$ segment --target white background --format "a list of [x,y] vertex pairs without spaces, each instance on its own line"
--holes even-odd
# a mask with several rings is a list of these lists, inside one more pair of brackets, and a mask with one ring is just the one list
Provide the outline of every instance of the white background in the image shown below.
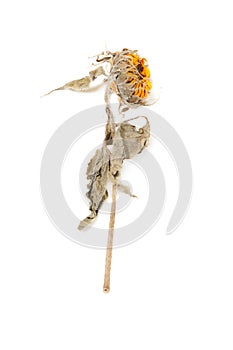
[[[112,2],[44,1],[31,2],[23,0],[8,2],[0,8],[1,44],[1,104],[1,177],[0,294],[1,350],[70,349],[121,349],[197,350],[216,349],[233,350],[233,296],[232,271],[233,267],[232,190],[232,104],[233,59],[232,44],[232,16],[231,1],[170,1],[142,2]],[[106,47],[112,51],[126,47],[139,50],[142,55],[148,58],[153,76],[155,90],[161,90],[160,101],[152,108],[174,126],[184,141],[192,161],[194,176],[194,192],[189,212],[179,229],[170,236],[164,235],[168,216],[150,233],[134,244],[114,251],[112,271],[112,292],[108,295],[102,294],[102,287],[105,255],[104,251],[84,248],[70,241],[60,234],[50,222],[42,206],[39,187],[40,162],[45,147],[53,132],[69,117],[86,108],[102,103],[103,93],[81,95],[70,92],[58,93],[40,100],[43,93],[68,81],[79,77],[87,67],[87,57],[98,53]]]

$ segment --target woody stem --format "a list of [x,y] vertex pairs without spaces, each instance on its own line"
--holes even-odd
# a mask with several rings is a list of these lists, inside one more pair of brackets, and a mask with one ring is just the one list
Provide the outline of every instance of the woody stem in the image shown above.
[[108,239],[106,254],[105,271],[104,282],[103,291],[107,294],[110,290],[110,277],[111,271],[112,251],[113,242],[114,228],[115,221],[116,205],[117,183],[116,180],[112,186],[112,202],[110,218],[109,226]]

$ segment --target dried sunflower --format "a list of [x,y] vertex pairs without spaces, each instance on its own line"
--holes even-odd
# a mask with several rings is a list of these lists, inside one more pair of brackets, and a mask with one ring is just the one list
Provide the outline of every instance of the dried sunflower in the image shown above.
[[[124,50],[112,53],[108,51],[96,56],[93,65],[100,65],[95,69],[90,71],[88,75],[80,79],[71,81],[63,86],[49,92],[49,94],[54,91],[61,90],[86,91],[92,88],[92,82],[96,80],[100,76],[102,76],[103,80],[99,86],[103,84],[107,84],[105,95],[106,103],[109,103],[110,97],[112,93],[116,93],[120,101],[120,105],[129,108],[136,107],[140,105],[151,105],[156,101],[150,96],[152,85],[147,60],[139,56],[137,50],[122,49]],[[110,64],[110,69],[107,69],[106,63]]]

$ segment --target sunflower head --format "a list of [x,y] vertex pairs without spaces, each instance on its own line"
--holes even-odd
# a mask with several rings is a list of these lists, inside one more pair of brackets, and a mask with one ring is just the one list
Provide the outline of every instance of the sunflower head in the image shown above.
[[141,58],[136,51],[132,51],[127,49],[123,49],[122,51],[114,54],[113,62],[110,76],[111,75],[114,82],[116,86],[118,95],[122,102],[127,105],[131,107],[135,107],[139,105],[144,105],[148,104],[148,99],[150,92],[152,88],[152,83],[150,79],[150,72],[146,58]]

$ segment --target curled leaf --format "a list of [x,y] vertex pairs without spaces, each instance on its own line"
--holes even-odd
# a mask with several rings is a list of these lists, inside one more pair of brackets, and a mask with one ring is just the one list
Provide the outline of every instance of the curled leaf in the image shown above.
[[97,150],[95,154],[88,164],[86,176],[89,181],[87,196],[90,202],[89,210],[92,212],[80,223],[77,229],[81,230],[94,221],[103,202],[108,196],[107,186],[108,181],[117,182],[117,187],[123,192],[133,197],[137,197],[131,193],[129,188],[118,181],[119,180],[122,166],[125,159],[130,159],[141,152],[148,144],[150,135],[149,123],[147,118],[143,116],[146,120],[145,126],[138,128],[127,121],[119,124],[116,128],[114,135],[110,140],[104,142],[101,148]]
[[81,230],[84,228],[94,220],[98,214],[99,209],[104,201],[108,196],[107,185],[110,160],[110,151],[103,145],[102,149],[98,149],[93,157],[90,161],[88,165],[86,175],[89,182],[88,187],[88,191],[86,195],[90,202],[89,210],[91,211],[91,214],[84,219],[84,220],[79,223],[78,229]]

